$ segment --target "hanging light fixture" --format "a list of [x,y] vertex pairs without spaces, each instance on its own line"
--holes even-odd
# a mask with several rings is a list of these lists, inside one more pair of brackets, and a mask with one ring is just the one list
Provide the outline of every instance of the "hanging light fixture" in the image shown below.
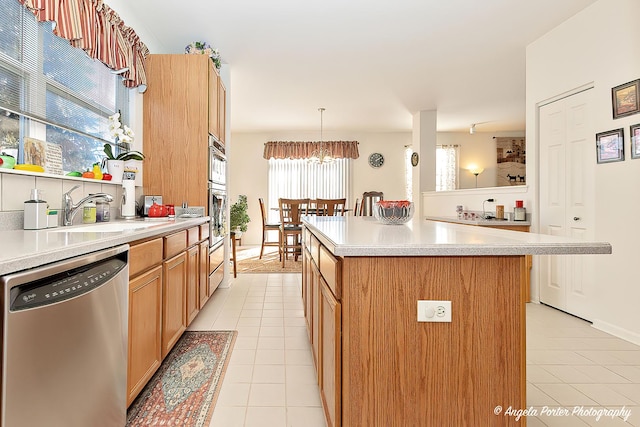
[[329,163],[333,162],[334,158],[331,155],[330,151],[324,146],[323,137],[323,114],[326,109],[321,107],[317,109],[320,113],[320,141],[317,146],[317,147],[311,154],[309,161],[311,163],[322,164]]

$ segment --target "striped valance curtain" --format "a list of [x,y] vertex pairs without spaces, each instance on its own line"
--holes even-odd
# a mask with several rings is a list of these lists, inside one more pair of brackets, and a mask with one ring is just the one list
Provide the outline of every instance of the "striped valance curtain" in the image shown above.
[[311,157],[313,152],[321,147],[327,150],[333,158],[338,158],[357,159],[359,156],[357,141],[335,141],[313,142],[277,141],[265,142],[263,158],[268,159],[307,159]]
[[69,41],[72,46],[82,49],[92,58],[99,60],[111,69],[116,70],[129,69],[122,73],[124,86],[131,88],[146,85],[145,60],[149,52],[145,44],[139,39],[134,30],[126,26],[117,13],[100,0],[17,0],[33,13],[38,21],[51,21],[55,22],[54,34]]

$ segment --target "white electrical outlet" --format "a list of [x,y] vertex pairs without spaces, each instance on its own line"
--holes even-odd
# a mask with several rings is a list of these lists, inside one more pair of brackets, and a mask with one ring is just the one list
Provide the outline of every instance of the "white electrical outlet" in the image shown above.
[[418,322],[451,322],[451,301],[441,301],[423,300],[419,300],[417,304],[417,318]]

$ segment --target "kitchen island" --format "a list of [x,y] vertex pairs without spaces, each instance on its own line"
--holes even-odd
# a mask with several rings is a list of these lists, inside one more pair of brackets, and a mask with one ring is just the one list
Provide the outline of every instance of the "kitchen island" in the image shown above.
[[[325,414],[329,425],[469,426],[524,425],[527,420],[493,412],[498,408],[526,409],[525,314],[524,294],[520,285],[526,267],[525,256],[533,254],[611,254],[610,244],[535,234],[420,220],[416,219],[404,225],[383,225],[368,217],[306,217],[303,235],[303,295],[305,311]],[[451,301],[451,322],[418,322],[418,316],[437,321],[441,313],[418,308],[418,300]]]

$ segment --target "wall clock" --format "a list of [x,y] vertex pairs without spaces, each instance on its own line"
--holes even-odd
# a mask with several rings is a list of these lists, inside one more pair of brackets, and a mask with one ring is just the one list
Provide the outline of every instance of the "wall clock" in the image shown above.
[[369,156],[368,161],[371,167],[378,168],[382,166],[384,162],[384,156],[380,153],[373,153]]
[[419,156],[417,152],[413,152],[411,156],[411,163],[414,167],[418,165],[419,161]]

